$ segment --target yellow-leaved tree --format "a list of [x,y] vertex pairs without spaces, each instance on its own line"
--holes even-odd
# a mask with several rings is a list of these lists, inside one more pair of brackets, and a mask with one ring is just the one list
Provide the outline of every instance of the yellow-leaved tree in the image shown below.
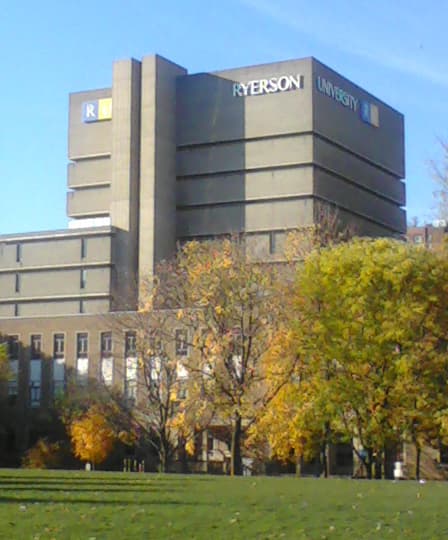
[[191,242],[184,246],[178,258],[179,274],[182,280],[182,308],[178,312],[179,319],[189,332],[193,352],[185,363],[188,373],[188,403],[201,403],[206,410],[213,412],[213,425],[225,427],[229,434],[230,460],[230,471],[232,475],[242,474],[242,454],[248,430],[285,381],[279,379],[276,385],[266,386],[263,360],[270,345],[281,317],[282,303],[277,267],[254,260],[247,253],[244,239],[226,239],[221,241]]
[[445,413],[448,409],[448,399],[445,387],[448,376],[448,361],[446,331],[448,327],[448,260],[444,254],[431,253],[392,239],[358,240],[313,252],[298,269],[296,283],[291,293],[295,300],[288,325],[290,332],[290,344],[285,353],[297,358],[294,365],[294,375],[269,404],[263,421],[258,424],[258,436],[264,433],[279,456],[284,456],[293,449],[297,460],[307,453],[321,454],[324,467],[327,460],[327,444],[335,440],[352,443],[354,451],[364,465],[368,477],[372,477],[374,464],[378,476],[382,468],[390,464],[394,449],[404,441],[414,442],[418,451],[422,444],[436,444],[443,432]]
[[73,420],[69,427],[69,431],[75,455],[83,461],[92,463],[94,467],[105,460],[113,449],[114,445],[118,438],[118,434],[114,430],[103,408],[99,405],[93,405],[81,416]]

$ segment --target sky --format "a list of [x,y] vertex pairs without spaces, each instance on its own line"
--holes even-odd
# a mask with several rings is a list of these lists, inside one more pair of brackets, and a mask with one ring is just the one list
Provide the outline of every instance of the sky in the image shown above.
[[3,4],[0,25],[1,76],[0,83],[0,180],[0,234],[65,228],[68,222],[65,214],[67,151],[68,93],[111,86],[113,60],[158,53],[194,73],[313,56],[398,110],[405,115],[407,207],[408,220],[416,215],[422,221],[431,221],[435,216],[433,193],[436,187],[431,177],[430,162],[441,158],[439,140],[448,140],[448,59],[445,33],[448,16],[448,3],[444,0],[356,0],[321,0],[317,3],[306,0],[114,0],[40,1],[24,0],[17,2],[10,1]]

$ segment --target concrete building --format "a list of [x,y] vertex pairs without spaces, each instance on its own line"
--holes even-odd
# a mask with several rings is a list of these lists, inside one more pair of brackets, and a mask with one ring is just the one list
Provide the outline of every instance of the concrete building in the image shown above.
[[[70,94],[69,112],[67,213],[70,221],[68,230],[0,236],[0,332],[11,337],[11,367],[18,377],[10,386],[15,421],[23,431],[8,436],[9,443],[24,449],[30,442],[31,416],[42,412],[69,367],[99,377],[101,358],[111,358],[123,364],[132,336],[121,336],[122,345],[111,351],[105,319],[111,312],[133,310],[138,304],[138,281],[153,272],[158,262],[173,255],[178,242],[244,232],[250,248],[263,259],[279,258],[287,231],[314,223],[321,204],[336,207],[342,220],[353,225],[360,235],[403,236],[406,232],[404,171],[404,119],[400,113],[313,58],[294,60],[209,73],[187,74],[187,70],[159,56],[147,56],[142,61],[126,60],[113,63],[112,87]],[[109,368],[113,378],[118,371],[113,361]]]

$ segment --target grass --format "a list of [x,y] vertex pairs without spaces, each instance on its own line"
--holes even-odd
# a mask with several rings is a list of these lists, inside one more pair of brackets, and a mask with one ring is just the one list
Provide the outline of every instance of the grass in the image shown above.
[[122,473],[0,470],[0,539],[36,540],[171,539],[231,540],[236,539],[368,539],[448,539],[448,514],[446,507],[448,496],[448,484],[407,482],[344,480],[250,477],[240,478]]

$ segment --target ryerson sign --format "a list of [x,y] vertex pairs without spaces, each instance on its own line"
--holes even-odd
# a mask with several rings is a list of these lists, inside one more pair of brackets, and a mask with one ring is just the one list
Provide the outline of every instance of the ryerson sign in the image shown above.
[[260,95],[287,91],[292,90],[303,89],[303,75],[285,75],[278,77],[274,77],[267,79],[252,80],[246,83],[233,83],[233,96],[241,96],[239,97],[247,96]]

